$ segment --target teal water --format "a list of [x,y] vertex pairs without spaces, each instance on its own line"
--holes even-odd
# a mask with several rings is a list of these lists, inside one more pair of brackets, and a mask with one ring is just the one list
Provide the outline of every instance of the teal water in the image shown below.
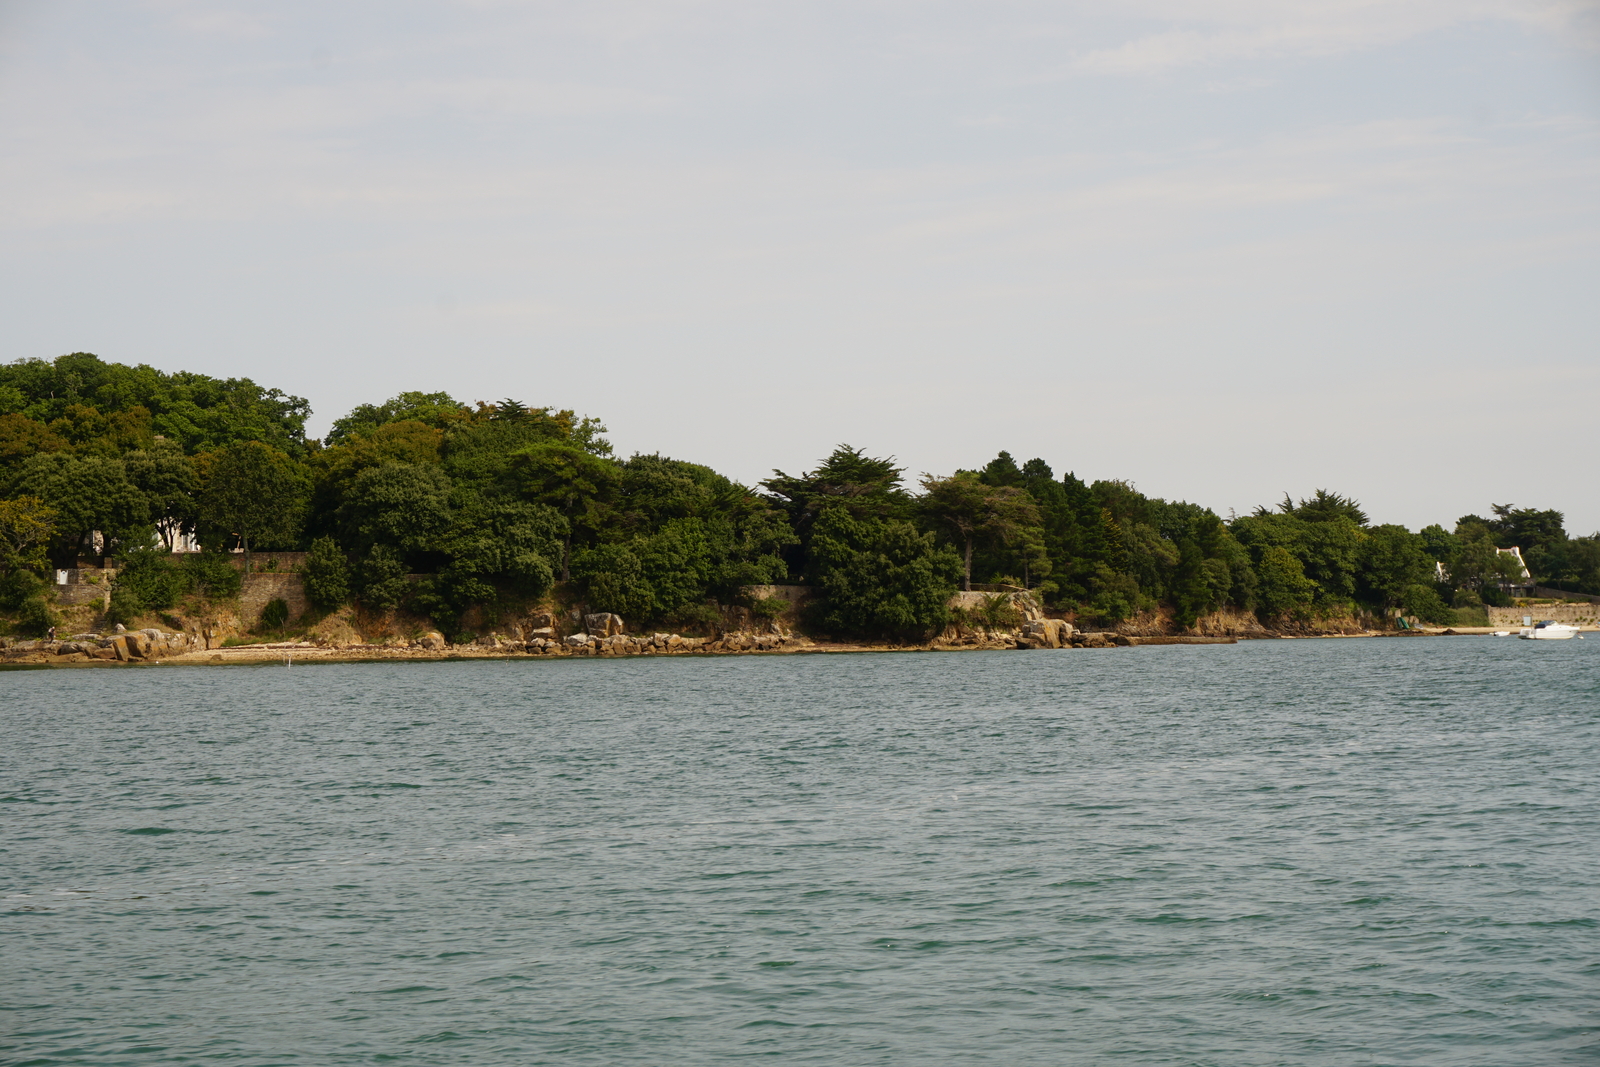
[[0,1060],[8,1064],[718,1065],[764,1059],[806,1065],[1557,1065],[1600,1061],[1600,641],[1457,639],[1273,642],[1099,651],[83,670],[0,674]]

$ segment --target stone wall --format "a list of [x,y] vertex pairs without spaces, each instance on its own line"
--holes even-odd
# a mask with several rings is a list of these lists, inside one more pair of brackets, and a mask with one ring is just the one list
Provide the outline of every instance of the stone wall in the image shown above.
[[[305,560],[309,553],[302,551],[272,551],[256,550],[251,553],[252,572],[277,573],[291,573],[303,570]],[[243,570],[245,558],[243,552],[229,553],[229,561],[236,569]]]
[[62,606],[96,605],[104,607],[109,605],[109,598],[116,571],[108,568],[94,567],[79,567],[53,571],[56,604]]
[[240,596],[241,608],[241,619],[245,626],[253,626],[258,620],[267,603],[274,599],[282,599],[288,604],[290,620],[298,618],[308,610],[309,605],[305,595],[302,577],[296,573],[258,571],[243,576]]
[[1600,625],[1600,605],[1589,603],[1565,603],[1561,604],[1538,604],[1515,607],[1487,607],[1490,625],[1501,629],[1520,630],[1524,616],[1530,617],[1536,622],[1547,619],[1571,625],[1588,626]]

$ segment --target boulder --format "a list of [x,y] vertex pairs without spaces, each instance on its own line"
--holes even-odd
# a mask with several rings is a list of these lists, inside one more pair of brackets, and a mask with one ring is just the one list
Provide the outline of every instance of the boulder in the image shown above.
[[553,627],[554,621],[550,611],[534,612],[527,617],[526,624],[530,632],[538,632]]
[[1060,648],[1059,632],[1053,624],[1056,620],[1041,619],[1025,623],[1022,630],[1022,637],[1028,648]]
[[598,637],[608,637],[621,634],[625,631],[625,626],[621,617],[612,613],[593,613],[584,616],[585,628],[590,635]]
[[588,647],[592,640],[589,634],[580,634],[569,635],[565,640],[565,644],[569,647],[575,649],[583,649]]
[[442,651],[446,646],[446,641],[443,635],[436,631],[423,634],[418,640],[417,645],[424,649],[434,651]]
[[546,625],[526,632],[526,637],[530,640],[534,640],[555,637],[555,630],[550,626]]

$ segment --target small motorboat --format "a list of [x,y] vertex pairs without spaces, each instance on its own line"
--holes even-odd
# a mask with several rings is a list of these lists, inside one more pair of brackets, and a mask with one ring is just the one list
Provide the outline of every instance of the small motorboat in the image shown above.
[[1524,639],[1566,640],[1578,636],[1579,628],[1571,625],[1559,623],[1552,620],[1545,620],[1536,623],[1532,626],[1520,628],[1519,636]]

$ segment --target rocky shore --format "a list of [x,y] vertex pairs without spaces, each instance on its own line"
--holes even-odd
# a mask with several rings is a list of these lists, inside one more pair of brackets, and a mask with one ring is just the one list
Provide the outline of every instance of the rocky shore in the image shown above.
[[0,639],[0,666],[83,666],[256,663],[297,663],[543,657],[549,658],[702,655],[799,654],[881,651],[1065,650],[1188,644],[1231,644],[1243,639],[1459,636],[1493,633],[1492,627],[1420,628],[1396,631],[1371,630],[1345,619],[1319,628],[1302,624],[1282,630],[1267,629],[1252,618],[1244,625],[1234,618],[1202,619],[1197,633],[1163,633],[1162,620],[1133,620],[1119,631],[1084,631],[1061,619],[1050,618],[1030,595],[1021,592],[1010,597],[1014,612],[1004,623],[985,623],[965,613],[931,641],[912,644],[870,643],[813,639],[778,620],[704,636],[665,632],[629,633],[623,619],[609,612],[559,616],[543,610],[512,624],[509,633],[494,632],[453,644],[438,630],[366,640],[349,630],[292,641],[246,641],[210,624],[197,624],[188,632],[152,628],[108,633],[84,632],[57,640]]
[[465,659],[469,658],[775,654],[920,650],[931,651],[1061,649],[1095,649],[1155,644],[1233,644],[1233,636],[1143,636],[1078,630],[1063,620],[1046,618],[1036,605],[1024,604],[1018,626],[953,625],[932,642],[910,645],[879,644],[813,640],[773,622],[762,632],[741,629],[712,636],[690,636],[665,632],[629,634],[621,617],[607,613],[583,615],[578,632],[560,634],[548,613],[529,620],[540,625],[517,627],[512,634],[495,633],[454,645],[436,630],[411,638],[391,638],[378,643],[313,641],[246,643],[219,640],[214,631],[176,632],[148,629],[108,634],[84,633],[61,640],[0,640],[0,664],[58,666],[128,664],[178,664]]

